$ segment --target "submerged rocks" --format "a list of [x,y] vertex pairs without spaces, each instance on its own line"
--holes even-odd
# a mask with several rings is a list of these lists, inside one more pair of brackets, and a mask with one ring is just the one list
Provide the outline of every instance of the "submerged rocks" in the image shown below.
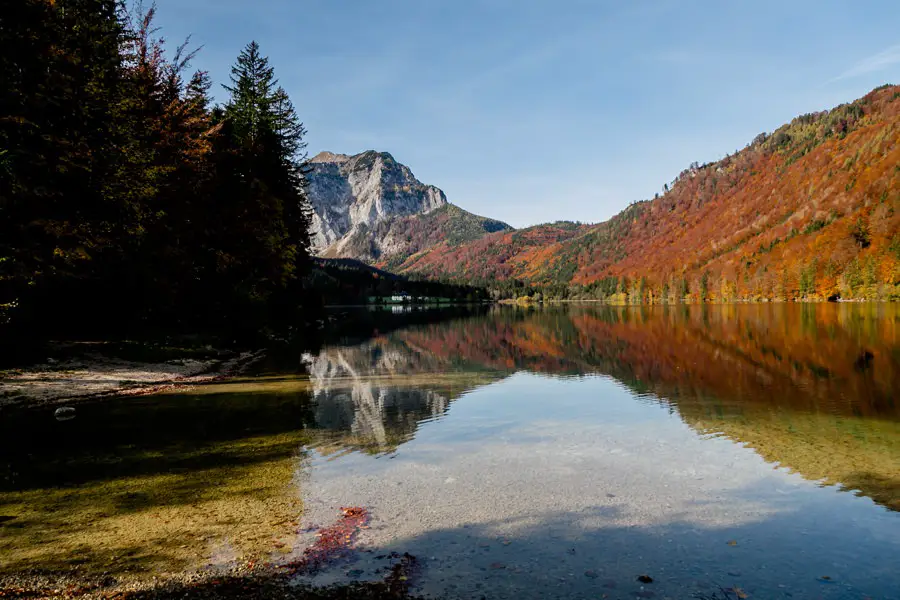
[[58,421],[66,421],[74,419],[76,415],[76,410],[72,407],[59,407],[54,412],[54,418]]

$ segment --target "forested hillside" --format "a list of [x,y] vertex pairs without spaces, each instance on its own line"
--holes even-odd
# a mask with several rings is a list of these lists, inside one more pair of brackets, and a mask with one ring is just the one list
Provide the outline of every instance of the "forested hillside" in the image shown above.
[[309,268],[309,206],[304,189],[304,128],[257,43],[248,44],[235,61],[224,104],[212,107],[207,73],[188,71],[195,52],[187,43],[167,49],[153,23],[154,10],[131,12],[119,0],[19,0],[0,8],[0,77],[4,89],[0,101],[0,327],[5,335],[127,334],[149,329],[235,334],[302,322],[306,299],[301,279]]
[[[311,277],[347,297],[346,285],[311,271],[310,226],[315,219],[328,256],[351,256],[404,275],[493,288],[493,298],[539,293],[548,298],[596,298],[618,303],[755,300],[898,299],[900,288],[900,86],[883,86],[854,102],[797,118],[770,134],[761,134],[742,150],[708,165],[693,164],[652,200],[636,202],[605,223],[591,226],[562,221],[514,231],[505,223],[474,215],[448,203],[439,189],[419,182],[387,153],[321,154],[322,185],[306,158],[303,125],[257,43],[249,43],[235,62],[222,105],[212,105],[208,74],[189,70],[196,53],[188,43],[168,48],[153,24],[154,10],[130,13],[122,0],[26,0],[2,7],[0,70],[5,92],[0,99],[0,326],[6,335],[102,333],[146,330],[256,332],[308,322],[323,298]],[[313,215],[308,189],[322,194],[320,210]],[[351,296],[360,297],[380,284],[366,280]]]
[[438,247],[413,257],[400,267],[404,271],[472,278],[507,277],[545,286],[556,296],[605,298],[616,302],[705,301],[852,298],[898,298],[900,286],[900,86],[882,86],[859,100],[828,111],[803,115],[770,134],[761,134],[743,150],[711,164],[690,166],[654,200],[635,203],[605,223],[572,231],[568,240],[556,234],[556,225],[531,229],[535,243],[521,244],[510,235],[488,237],[461,248]]
[[483,280],[518,278],[523,279],[535,279],[541,264],[563,247],[563,243],[589,231],[589,227],[570,222],[558,222],[512,231],[504,231],[481,237],[467,244],[456,244],[450,239],[429,247],[413,255],[398,267],[403,272],[420,272],[434,277],[447,276],[464,279]]
[[[490,233],[511,230],[510,226],[502,222],[475,215],[449,203],[427,213],[399,217],[378,223],[372,227],[356,232],[348,242],[346,248],[354,256],[361,256],[374,264],[387,269],[392,269],[402,264],[412,255],[444,243],[449,249],[479,239]],[[371,247],[373,238],[385,241],[391,252],[385,253]]]

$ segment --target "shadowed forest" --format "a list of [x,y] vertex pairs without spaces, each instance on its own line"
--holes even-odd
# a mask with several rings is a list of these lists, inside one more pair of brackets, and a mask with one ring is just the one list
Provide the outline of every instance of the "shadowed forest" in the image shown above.
[[124,4],[113,0],[50,2],[31,0],[15,4],[14,27],[2,27],[0,70],[6,90],[2,102],[0,190],[0,321],[12,332],[104,335],[157,327],[179,331],[256,329],[297,322],[305,304],[301,280],[309,268],[308,238],[309,208],[302,185],[305,162],[303,128],[287,95],[256,43],[249,43],[236,60],[222,105],[213,106],[210,97],[212,83],[205,72],[189,70],[197,51],[188,43],[169,49],[154,25],[155,8],[126,10]]
[[306,189],[305,128],[258,43],[250,42],[235,60],[222,103],[213,104],[214,84],[205,71],[190,71],[199,50],[188,40],[173,48],[154,24],[155,5],[129,5],[117,0],[59,1],[30,0],[2,9],[11,13],[0,33],[0,73],[6,89],[0,107],[0,221],[0,331],[8,339],[179,334],[202,334],[252,342],[309,328],[322,316],[323,303],[359,303],[371,296],[408,292],[466,302],[483,298],[483,290],[469,286],[412,280],[358,264],[312,260],[309,250],[310,207]]

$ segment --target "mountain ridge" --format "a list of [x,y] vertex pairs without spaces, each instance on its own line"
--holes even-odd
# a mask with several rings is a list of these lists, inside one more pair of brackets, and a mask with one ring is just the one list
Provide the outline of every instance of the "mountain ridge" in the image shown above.
[[[554,287],[563,298],[578,293],[630,302],[783,299],[868,298],[900,296],[900,85],[879,87],[860,99],[828,110],[800,116],[769,134],[760,134],[740,152],[701,166],[695,162],[683,171],[664,195],[632,204],[605,222],[583,226],[566,238],[554,235],[554,225],[541,225],[506,234],[487,236],[453,248],[435,246],[414,255],[397,267],[399,271],[485,282],[498,278],[520,279],[539,286]],[[525,231],[532,241],[513,248],[516,233]]]

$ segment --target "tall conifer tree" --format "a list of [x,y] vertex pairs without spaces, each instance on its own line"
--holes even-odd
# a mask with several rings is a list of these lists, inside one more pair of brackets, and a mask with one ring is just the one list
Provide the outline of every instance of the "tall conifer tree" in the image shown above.
[[250,272],[244,270],[242,281],[250,286],[245,290],[250,298],[267,300],[269,307],[280,314],[274,318],[287,318],[283,313],[288,301],[281,302],[288,291],[299,295],[298,279],[308,268],[310,210],[305,188],[306,160],[303,138],[305,132],[285,91],[280,87],[267,58],[261,55],[257,42],[251,42],[241,53],[232,69],[231,85],[225,87],[231,95],[224,107],[223,120],[232,155],[221,178],[227,186],[219,196],[228,199],[223,207],[226,218],[237,219],[235,226],[243,229],[242,242],[230,256],[233,264],[251,266]]

